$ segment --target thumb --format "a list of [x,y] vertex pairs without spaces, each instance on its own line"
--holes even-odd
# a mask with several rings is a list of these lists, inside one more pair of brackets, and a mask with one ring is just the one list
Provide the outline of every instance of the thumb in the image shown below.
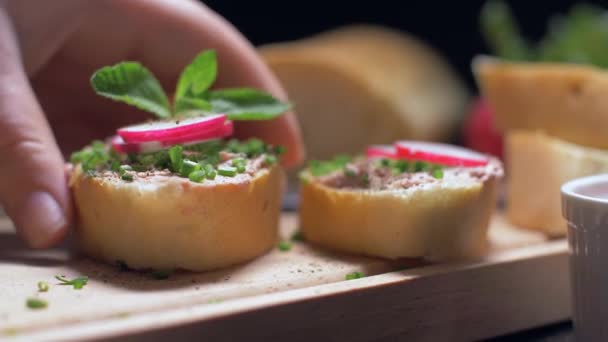
[[0,77],[0,202],[15,225],[17,232],[31,247],[45,248],[59,241],[66,233],[69,221],[70,201],[62,156],[55,142],[50,128],[31,88],[22,66],[18,48],[6,16],[0,10]]

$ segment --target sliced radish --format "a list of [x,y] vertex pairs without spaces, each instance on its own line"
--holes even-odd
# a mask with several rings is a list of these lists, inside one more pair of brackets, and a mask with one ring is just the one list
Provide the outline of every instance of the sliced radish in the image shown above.
[[117,133],[125,142],[132,143],[137,143],[153,141],[162,141],[179,139],[184,136],[193,136],[202,132],[211,131],[222,128],[227,116],[223,114],[209,116],[190,118],[179,120],[170,120],[157,121],[129,126],[118,129]]
[[172,140],[140,142],[138,143],[126,142],[119,136],[112,137],[111,142],[113,148],[119,153],[147,153],[156,152],[177,144],[186,145],[192,145],[218,139],[232,135],[233,131],[233,126],[232,121],[226,121],[223,126],[218,129],[211,131],[200,132],[195,135],[187,136],[182,136]]
[[397,151],[395,147],[390,145],[371,145],[371,146],[367,148],[366,153],[367,157],[370,158],[385,158],[396,159],[397,157]]
[[414,141],[400,141],[395,144],[397,155],[401,158],[414,160],[418,160],[441,165],[450,166],[458,166],[471,167],[487,165],[488,161],[487,157],[483,155],[462,147],[439,143],[435,143]]

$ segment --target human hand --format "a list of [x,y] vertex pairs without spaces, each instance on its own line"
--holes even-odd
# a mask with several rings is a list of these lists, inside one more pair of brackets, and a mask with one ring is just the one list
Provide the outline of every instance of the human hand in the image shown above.
[[[122,125],[147,119],[149,115],[122,104],[102,98],[94,93],[89,83],[90,76],[97,68],[126,60],[136,60],[147,66],[157,77],[165,89],[172,91],[181,71],[200,50],[213,48],[217,51],[219,63],[217,87],[248,86],[263,89],[283,100],[287,97],[278,82],[257,55],[254,49],[229,23],[209,9],[192,0],[56,0],[43,2],[34,0],[0,0],[0,202],[15,224],[18,234],[33,248],[49,247],[62,239],[72,221],[72,204],[65,174],[63,155],[81,147],[92,140],[107,137]],[[271,121],[238,123],[235,134],[240,137],[257,136],[271,143],[284,145],[288,149],[283,161],[285,167],[293,166],[303,160],[303,150],[299,131],[294,115],[289,113]]]

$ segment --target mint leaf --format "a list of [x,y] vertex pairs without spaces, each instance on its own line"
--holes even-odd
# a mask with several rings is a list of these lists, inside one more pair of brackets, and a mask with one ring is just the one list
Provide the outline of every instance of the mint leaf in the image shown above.
[[208,92],[206,97],[211,104],[213,112],[226,114],[229,120],[262,120],[273,119],[291,108],[290,104],[284,103],[276,99],[269,94],[261,91],[249,88],[234,88]]
[[91,84],[96,93],[114,100],[133,105],[142,110],[153,113],[162,118],[167,118],[171,116],[168,99],[159,82],[150,71],[137,62],[122,62],[115,65],[102,68],[93,74],[91,80]]
[[191,97],[183,97],[181,98],[177,98],[174,105],[174,112],[182,116],[191,116],[198,115],[202,112],[211,110],[212,107],[210,103],[204,99]]
[[200,110],[205,111],[211,109],[211,105],[202,97],[215,80],[217,75],[217,58],[214,50],[209,50],[203,52],[196,56],[192,63],[185,68],[181,74],[178,82],[175,95],[174,112],[177,113]]

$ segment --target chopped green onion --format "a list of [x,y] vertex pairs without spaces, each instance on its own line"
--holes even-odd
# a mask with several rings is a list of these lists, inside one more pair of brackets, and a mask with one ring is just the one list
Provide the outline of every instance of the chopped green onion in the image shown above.
[[120,170],[125,171],[130,171],[134,169],[129,165],[125,165],[127,164],[123,165],[120,165],[119,168]]
[[110,169],[115,172],[118,172],[120,169],[121,168],[120,161],[116,159],[112,159],[110,165]]
[[275,165],[277,162],[277,157],[274,155],[266,155],[264,161],[265,164],[268,165]]
[[193,161],[186,159],[182,160],[182,165],[180,171],[180,175],[183,177],[188,177],[192,172],[201,170],[202,166],[199,164]]
[[285,153],[286,152],[286,148],[284,146],[280,145],[276,146],[275,146],[273,150],[274,154],[279,155],[281,155]]
[[364,273],[356,271],[357,272],[354,272],[347,274],[345,278],[346,280],[350,280],[357,279],[365,277]]
[[427,170],[429,166],[427,163],[420,161],[416,161],[414,165],[414,171],[417,172],[421,172]]
[[182,153],[183,151],[183,147],[179,145],[178,145],[171,147],[169,150],[169,155],[173,171],[177,173],[181,170],[181,168],[183,161],[183,157]]
[[386,158],[382,158],[384,159],[381,159],[380,164],[382,167],[387,167],[391,166],[391,160]]
[[287,241],[280,241],[278,245],[278,249],[281,251],[288,251],[292,249],[292,245],[291,242]]
[[130,182],[134,179],[132,174],[128,174],[126,173],[121,176],[121,178],[122,180]]
[[37,298],[28,298],[26,302],[26,306],[31,309],[42,309],[47,307],[49,305],[48,304],[45,300]]
[[245,166],[241,165],[240,165],[236,167],[238,173],[244,173],[246,170]]
[[79,277],[69,280],[64,277],[66,276],[55,276],[56,279],[60,281],[60,285],[69,285],[73,286],[74,289],[82,289],[88,282],[88,277],[84,276]]
[[235,167],[241,166],[243,166],[247,163],[246,162],[243,158],[235,158],[237,159],[233,159],[231,164]]
[[40,292],[47,292],[49,289],[49,284],[47,282],[43,281],[39,281],[37,285]]
[[192,172],[188,176],[189,180],[195,182],[199,183],[203,181],[205,179],[206,175],[205,171],[200,170]]
[[213,166],[210,164],[206,164],[203,168],[205,172],[206,176],[206,178],[212,180],[216,178],[217,173]]
[[362,176],[362,181],[363,185],[367,186],[368,184],[369,186],[369,175],[368,173],[364,173]]
[[304,239],[303,235],[301,231],[295,231],[291,237],[291,240],[294,241],[303,241]]
[[403,173],[409,170],[409,165],[408,161],[404,160],[398,160],[393,163],[393,166],[397,172],[398,173]]
[[219,175],[230,177],[234,177],[237,173],[237,169],[233,167],[227,166],[220,166],[217,171]]
[[437,168],[432,171],[432,173],[433,177],[437,179],[442,179],[444,175],[443,169],[439,168]]

